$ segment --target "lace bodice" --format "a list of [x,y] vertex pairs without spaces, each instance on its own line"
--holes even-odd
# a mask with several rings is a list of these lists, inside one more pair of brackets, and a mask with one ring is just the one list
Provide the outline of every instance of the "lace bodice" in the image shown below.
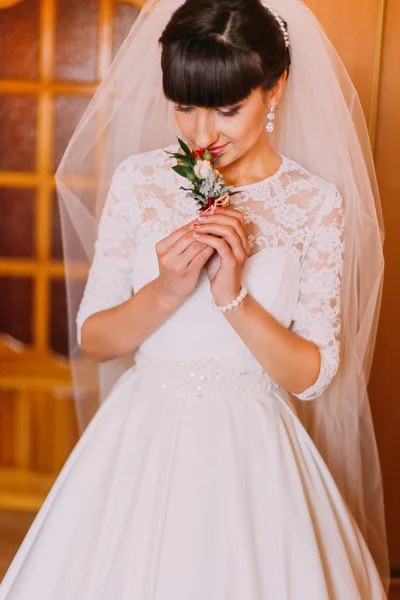
[[[340,341],[340,283],[343,265],[344,206],[342,198],[334,184],[326,182],[286,156],[282,156],[282,164],[278,172],[263,181],[236,188],[239,193],[232,197],[232,205],[244,215],[251,253],[246,262],[243,278],[251,294],[282,324],[318,346],[321,356],[321,367],[317,382],[297,397],[304,400],[315,398],[328,386],[338,369]],[[84,322],[91,314],[120,304],[158,275],[158,264],[155,249],[156,242],[196,217],[196,205],[179,187],[187,182],[170,168],[176,162],[161,149],[127,158],[115,171],[100,222],[94,257],[77,318],[78,338]],[[212,308],[208,277],[204,271],[194,292],[170,319],[141,344],[139,353],[160,360],[183,357],[198,360],[212,353],[234,367],[261,367],[222,314]],[[178,147],[172,146],[167,150],[176,151]]]

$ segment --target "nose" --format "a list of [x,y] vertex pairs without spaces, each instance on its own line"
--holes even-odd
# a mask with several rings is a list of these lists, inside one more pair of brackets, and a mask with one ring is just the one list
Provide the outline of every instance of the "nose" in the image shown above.
[[193,140],[198,148],[204,148],[211,147],[216,144],[218,137],[218,133],[216,132],[212,116],[211,111],[203,110],[205,111],[200,110],[198,113],[195,126],[194,139]]

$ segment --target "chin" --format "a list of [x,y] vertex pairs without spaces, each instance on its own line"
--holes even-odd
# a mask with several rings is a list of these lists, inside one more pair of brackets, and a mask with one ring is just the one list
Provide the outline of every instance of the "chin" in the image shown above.
[[217,168],[223,168],[228,166],[232,164],[241,158],[246,152],[228,152],[218,161],[217,166]]
[[215,168],[217,169],[224,168],[230,164],[231,164],[232,160],[228,157],[223,157],[219,160],[218,160]]

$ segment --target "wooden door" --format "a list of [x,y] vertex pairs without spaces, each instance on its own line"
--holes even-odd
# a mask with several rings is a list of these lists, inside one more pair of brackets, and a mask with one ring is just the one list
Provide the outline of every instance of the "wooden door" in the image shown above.
[[[70,375],[66,356],[68,352],[64,274],[59,218],[55,190],[54,173],[73,131],[111,61],[138,14],[141,3],[105,0],[0,0],[0,507],[36,510],[40,504],[77,439],[77,431],[70,387]],[[76,275],[76,285],[83,290],[86,272]]]

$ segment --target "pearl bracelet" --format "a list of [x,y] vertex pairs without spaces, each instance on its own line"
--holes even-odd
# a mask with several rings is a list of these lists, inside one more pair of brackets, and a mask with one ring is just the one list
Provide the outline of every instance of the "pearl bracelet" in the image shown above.
[[223,306],[221,306],[217,305],[215,300],[216,299],[212,298],[212,304],[215,309],[222,312],[227,312],[225,311],[231,310],[239,305],[246,296],[248,292],[247,288],[242,283],[239,295],[233,300],[227,304]]

